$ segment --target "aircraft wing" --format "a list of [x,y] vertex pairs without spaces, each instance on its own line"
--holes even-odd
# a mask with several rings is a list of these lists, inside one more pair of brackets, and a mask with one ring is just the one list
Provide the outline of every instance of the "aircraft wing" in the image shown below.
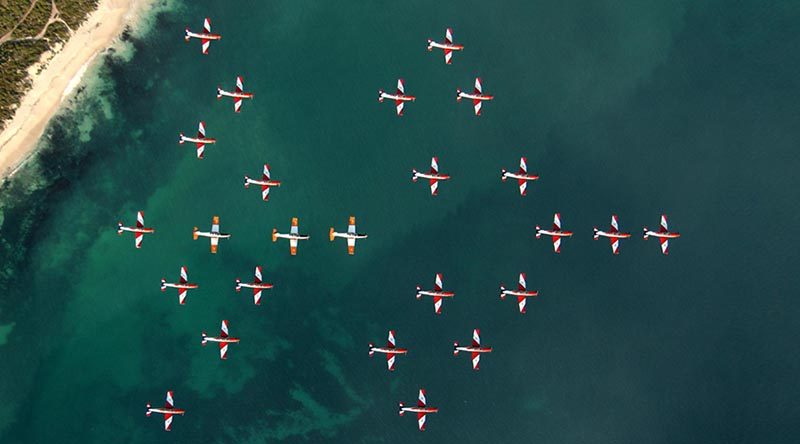
[[242,98],[240,97],[235,97],[234,100],[234,109],[236,113],[240,112],[242,104]]
[[518,183],[519,187],[520,195],[525,196],[526,194],[527,185],[527,181],[523,179],[518,179]]
[[560,231],[561,229],[560,213],[555,213],[554,215],[553,226],[553,230],[556,231]]
[[521,291],[525,291],[526,289],[526,274],[524,273],[520,273],[519,275],[518,286],[518,290]]
[[205,143],[200,142],[196,142],[196,155],[198,159],[203,159],[204,157],[204,153]]
[[271,176],[269,166],[268,164],[264,164],[262,176],[262,180],[264,180],[266,181],[271,179]]
[[444,53],[445,63],[449,65],[452,61],[452,50],[448,49],[444,49]]
[[356,234],[356,220],[354,216],[351,216],[349,220],[348,229],[348,234]]
[[[418,427],[421,432],[425,430],[426,417],[426,413],[418,412],[417,416],[418,418]],[[420,389],[419,394],[417,406],[420,407],[426,407],[426,398],[424,389]]]
[[242,93],[244,89],[243,86],[243,81],[241,76],[237,76],[236,81],[236,92],[238,93]]
[[210,21],[207,17],[206,19],[205,17],[203,26],[204,32],[210,34],[211,32],[211,26]]
[[445,35],[445,40],[447,44],[452,44],[453,42],[452,29],[447,27]]
[[660,227],[659,232],[668,232],[668,224],[666,216],[662,214],[661,217],[660,223]]
[[473,99],[474,111],[475,115],[479,116],[481,115],[482,101],[477,99]]
[[185,288],[178,289],[179,304],[184,305],[188,290]]
[[143,211],[138,211],[137,214],[137,218],[136,227],[139,228],[144,228],[144,220]]
[[520,159],[519,172],[521,174],[527,174],[527,161],[525,157],[521,157]]
[[561,237],[557,236],[552,236],[553,247],[555,253],[560,253]]
[[141,248],[143,240],[144,235],[140,232],[136,232],[138,233],[135,233],[135,247],[137,248]]
[[387,348],[396,348],[395,332],[394,330],[390,330],[388,334],[387,344]]
[[229,334],[228,324],[227,320],[222,320],[221,324],[221,328],[220,335],[223,338],[227,338]]
[[212,221],[211,232],[215,233],[219,233],[219,218],[218,216],[214,216],[212,219]]
[[436,315],[441,314],[441,309],[443,300],[441,296],[435,296],[433,297],[435,313],[438,314]]
[[297,252],[298,240],[293,238],[293,239],[288,240],[290,241],[290,254],[294,256]]
[[438,162],[438,158],[436,157],[432,157],[431,162],[430,174],[438,174],[439,170]]
[[669,242],[669,238],[659,238],[661,245],[662,252],[664,255],[668,255]]
[[266,185],[262,185],[261,187],[262,195],[262,200],[266,202],[269,199],[270,187]]
[[206,136],[206,132],[205,125],[203,121],[200,121],[198,127],[198,138],[203,138]]
[[480,78],[476,78],[475,80],[474,89],[474,93],[477,94],[482,94],[482,86]]
[[298,218],[294,217],[296,218],[292,218],[291,224],[290,233],[294,235],[298,235],[299,231],[298,226],[299,226],[299,222]]
[[397,84],[397,89],[396,91],[398,95],[403,95],[405,94],[404,89],[404,84],[403,79],[398,79]]
[[[164,417],[164,427],[165,431],[171,431],[171,426],[173,419],[173,415],[165,412]],[[173,392],[169,390],[166,395],[165,407],[169,409],[174,408]]]
[[527,298],[523,296],[517,296],[519,312],[525,314],[526,312],[526,306]]
[[442,291],[443,285],[443,278],[441,273],[437,273],[435,277],[435,281],[434,286],[435,291]]
[[482,354],[476,352],[472,352],[471,355],[472,365],[474,370],[479,370],[480,355]]
[[210,250],[212,254],[216,254],[218,249],[219,238],[215,237],[211,237],[210,240]]
[[347,238],[347,242],[348,252],[349,255],[353,255],[355,254],[355,250],[356,240],[355,238]]
[[419,412],[417,413],[418,419],[418,426],[420,431],[424,431],[425,429],[426,417],[426,413]]
[[253,291],[254,304],[256,305],[260,305],[260,301],[262,294],[262,289],[260,288],[254,288]]
[[429,182],[431,193],[434,196],[438,195],[438,179],[430,179]]
[[612,215],[611,218],[611,227],[610,232],[612,233],[616,233],[619,231],[619,227],[617,215]]
[[393,353],[388,353],[386,354],[387,362],[387,367],[389,371],[394,371],[394,367],[396,359],[396,355]]
[[182,284],[186,284],[188,281],[188,277],[187,268],[184,266],[182,266],[180,272],[180,283]]
[[257,266],[255,267],[254,276],[254,282],[258,284],[262,282],[262,270],[261,266]]
[[480,347],[480,333],[479,329],[474,329],[473,331],[472,342],[472,346],[475,347]]
[[398,116],[402,116],[403,114],[404,105],[404,101],[400,100],[397,100],[395,101],[396,105],[396,112]]
[[618,254],[619,252],[620,239],[616,238],[610,238],[610,242],[613,254]]
[[425,407],[426,405],[426,396],[424,388],[419,390],[418,401],[417,406],[420,407]]

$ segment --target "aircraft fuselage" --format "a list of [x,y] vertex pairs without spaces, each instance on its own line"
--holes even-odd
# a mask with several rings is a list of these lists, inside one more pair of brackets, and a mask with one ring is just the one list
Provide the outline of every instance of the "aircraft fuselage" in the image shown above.
[[485,101],[489,101],[493,100],[494,97],[491,95],[478,94],[474,94],[466,93],[459,91],[457,97],[459,99],[465,98],[473,100]]
[[492,348],[490,347],[483,347],[461,346],[455,346],[453,350],[457,351],[475,353],[487,353],[492,352]]
[[121,232],[126,231],[124,232],[143,233],[154,233],[155,230],[152,228],[141,227],[143,228],[135,227],[133,227],[119,226],[118,230]]
[[415,171],[414,172],[414,178],[420,178],[434,180],[446,180],[450,179],[450,176],[445,174],[440,174],[422,173]]
[[431,50],[433,48],[437,48],[445,50],[460,51],[464,49],[464,46],[459,44],[445,43],[439,43],[433,40],[429,40],[428,45],[428,50]]
[[306,240],[310,238],[310,236],[308,235],[296,234],[289,234],[275,233],[275,238],[280,238],[292,240]]
[[266,180],[262,180],[252,179],[248,177],[245,177],[245,184],[247,185],[251,184],[272,187],[278,187],[281,185],[281,181]]
[[187,137],[183,135],[182,134],[180,139],[181,143],[186,142],[196,143],[203,144],[213,144],[217,141],[213,138],[203,138]]
[[226,343],[238,343],[240,342],[240,338],[227,337],[228,338],[204,336],[203,339],[204,342]]
[[334,232],[333,235],[335,237],[349,239],[365,239],[369,236],[367,234],[353,233],[346,233]]
[[263,289],[271,289],[275,286],[274,285],[270,283],[237,283],[237,290],[240,288]]
[[672,239],[680,237],[680,233],[676,232],[654,232],[649,230],[645,230],[644,237],[645,239],[651,236],[655,237],[660,238]]
[[220,40],[222,36],[218,34],[204,33],[197,33],[190,31],[187,28],[185,36],[188,42],[188,38],[194,38],[206,40]]
[[405,412],[422,413],[428,414],[429,413],[437,413],[439,408],[432,407],[428,407],[412,406],[410,407],[401,407],[400,412],[401,414]]
[[167,408],[148,408],[146,413],[149,414],[154,413],[163,414],[180,415],[184,415],[185,411],[185,410],[181,409]]
[[223,239],[230,238],[231,235],[227,233],[211,232],[196,231],[195,234],[200,237],[212,238],[216,238]]
[[164,288],[189,289],[196,289],[198,288],[198,284],[190,283],[170,283],[166,282],[162,284],[163,289]]
[[223,96],[235,98],[248,99],[252,98],[254,95],[253,93],[249,93],[243,92],[240,93],[236,92],[230,92],[220,89],[219,88],[218,93],[219,96]]
[[510,178],[513,179],[523,180],[530,181],[534,181],[539,179],[539,175],[534,175],[522,174],[516,173],[504,172],[502,176],[503,180]]
[[376,347],[370,347],[369,351],[374,353],[391,354],[407,354],[408,350],[403,348],[396,348]]
[[500,294],[503,296],[509,295],[507,296],[524,297],[533,297],[538,296],[538,291],[527,291],[511,290],[503,289]]
[[456,296],[454,292],[444,291],[421,290],[418,290],[417,293],[418,297],[421,296],[439,297],[448,298]]
[[574,233],[570,231],[564,231],[558,230],[560,231],[545,230],[539,229],[537,232],[537,236],[540,235],[546,235],[556,237],[571,237]]
[[631,233],[619,232],[606,232],[601,230],[597,230],[599,231],[596,231],[595,236],[599,237],[603,237],[617,239],[625,239],[631,237]]
[[389,94],[381,91],[379,97],[380,100],[387,99],[406,102],[411,101],[415,101],[416,97],[414,96],[407,95]]

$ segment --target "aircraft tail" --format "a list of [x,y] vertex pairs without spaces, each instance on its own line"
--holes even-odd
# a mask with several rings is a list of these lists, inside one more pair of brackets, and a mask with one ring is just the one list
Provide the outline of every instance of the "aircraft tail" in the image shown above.
[[160,288],[162,292],[166,291],[166,280],[167,279],[163,278],[161,280],[161,286]]
[[647,227],[644,227],[643,229],[644,233],[643,237],[645,240],[649,238],[649,236],[648,231],[649,231]]
[[416,169],[412,169],[412,180],[413,182],[417,182],[418,176],[417,178],[418,172]]
[[193,240],[197,240],[199,236],[198,233],[198,227],[194,227],[193,230]]
[[458,347],[458,343],[456,342],[454,342],[453,349],[453,353],[454,355],[458,355],[459,351],[457,348]]
[[503,301],[504,300],[506,295],[504,293],[506,289],[501,283],[500,288],[500,297]]
[[249,182],[250,178],[249,177],[245,175],[244,178],[244,186],[245,188],[249,188],[250,183]]
[[416,287],[416,299],[420,299],[422,295],[420,294],[421,288],[418,284]]
[[185,139],[185,137],[184,133],[179,133],[179,138],[178,143],[180,144],[184,144],[185,142],[184,137]]
[[594,233],[593,238],[594,240],[598,240],[600,236],[598,235],[598,231],[599,231],[595,226],[593,229]]
[[403,416],[405,412],[403,411],[404,405],[404,403],[400,402],[399,403],[399,415],[402,416]]
[[240,292],[241,290],[241,280],[238,278],[236,278],[235,281],[236,282],[235,291]]
[[382,103],[384,100],[383,96],[384,92],[383,90],[379,90],[378,93],[379,94],[378,101]]
[[146,416],[149,417],[151,416],[152,412],[150,410],[151,406],[152,407],[150,403],[146,404],[147,411],[146,412]]
[[537,225],[535,228],[536,229],[536,233],[535,235],[536,239],[540,239],[541,237],[541,235],[540,230],[541,230],[540,226]]
[[374,346],[371,342],[369,345],[369,355],[371,358],[374,354],[373,346],[374,348]]
[[276,228],[273,228],[272,235],[272,241],[275,242],[277,241],[277,235],[278,233]]
[[202,332],[201,335],[202,339],[201,341],[201,345],[205,346],[207,343],[208,342],[206,338],[207,338],[207,334],[204,332]]
[[220,87],[218,85],[217,90],[217,99],[221,99],[222,97],[221,91],[222,93],[222,91]]
[[431,52],[433,48],[434,47],[430,44],[434,41],[431,39],[427,39],[428,46],[427,47],[427,51]]
[[329,237],[330,241],[333,241],[335,237],[335,232],[333,227],[331,227],[329,233]]
[[118,222],[118,228],[117,233],[121,235],[123,233],[122,226],[123,228],[123,224],[120,220],[120,222]]
[[507,179],[506,174],[507,174],[507,170],[506,169],[502,169],[502,174],[501,179],[504,183]]
[[191,32],[187,26],[185,29],[185,37],[184,35],[185,42],[189,42],[191,38],[189,34]]
[[456,97],[457,102],[460,102],[462,98],[461,99],[461,95],[462,91],[459,89],[457,89],[457,99]]

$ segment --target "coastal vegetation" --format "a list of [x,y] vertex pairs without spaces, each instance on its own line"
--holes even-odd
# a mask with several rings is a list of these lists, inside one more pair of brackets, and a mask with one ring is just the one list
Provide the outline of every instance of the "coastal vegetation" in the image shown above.
[[56,50],[59,45],[66,41],[75,29],[97,8],[98,0],[0,0],[0,131],[13,115],[23,96],[31,86],[30,70],[33,66],[42,61],[42,57],[46,52]]

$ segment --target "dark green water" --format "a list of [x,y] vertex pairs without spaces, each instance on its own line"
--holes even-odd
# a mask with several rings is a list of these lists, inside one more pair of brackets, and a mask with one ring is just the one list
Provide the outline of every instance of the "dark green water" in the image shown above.
[[[275,2],[189,2],[158,15],[151,33],[133,41],[132,59],[108,58],[72,111],[54,120],[39,158],[2,190],[0,327],[0,443],[276,442],[793,443],[800,432],[798,257],[793,231],[798,225],[800,5],[787,1],[569,1],[563,2]],[[498,283],[512,284],[520,270],[541,294],[521,317],[512,302],[498,300]],[[412,418],[396,416],[397,401],[412,402],[420,385],[441,412],[428,418],[428,431],[419,434]],[[495,350],[474,373],[465,357],[451,355],[451,342],[467,340],[474,326]],[[410,351],[389,375],[382,358],[367,358],[367,342],[382,343],[390,327]],[[666,257],[638,235],[642,226],[656,227],[662,211],[682,234]],[[227,363],[200,345],[200,331],[214,332],[224,317],[242,342],[231,347]],[[614,258],[606,242],[591,241],[592,226],[606,226],[613,211],[634,235]],[[437,318],[429,301],[414,300],[414,285],[430,286],[437,271],[457,294]],[[165,434],[159,418],[144,418],[144,403],[161,404],[165,389],[174,389],[177,405],[189,411]],[[410,168],[425,168],[434,153],[452,179],[431,199],[424,184],[410,182]],[[548,225],[555,210],[575,234],[555,256],[548,241],[533,239],[534,224]],[[235,277],[249,278],[256,263],[276,286],[255,308],[249,294],[232,291]],[[455,104],[455,88],[468,88],[477,74],[495,98],[477,119],[468,104]],[[513,184],[499,182],[500,169],[514,167],[522,154],[540,178],[521,199]],[[349,258],[343,244],[327,242],[328,226],[343,230],[351,213],[369,236]],[[397,119],[390,105],[376,102],[376,90],[391,88],[398,76],[418,99]],[[265,161],[283,184],[265,205],[255,190],[242,189],[242,175],[256,176]],[[206,14],[223,37],[204,58],[197,42],[183,44],[183,26],[198,27]],[[201,118],[217,142],[199,162],[191,147],[175,144],[178,131],[191,132]],[[181,308],[173,292],[158,292],[159,278],[175,279],[182,264],[200,286]],[[138,208],[157,231],[136,251],[131,237],[115,235],[116,220],[131,223]],[[440,39],[447,25],[467,48],[445,67],[441,54],[425,52],[426,37]],[[215,86],[231,88],[238,73],[256,97],[236,116],[229,101],[214,100]],[[285,231],[294,215],[311,238],[290,258],[287,244],[269,242],[272,226]],[[192,226],[207,229],[213,214],[232,235],[212,257],[206,241],[191,241]]]

